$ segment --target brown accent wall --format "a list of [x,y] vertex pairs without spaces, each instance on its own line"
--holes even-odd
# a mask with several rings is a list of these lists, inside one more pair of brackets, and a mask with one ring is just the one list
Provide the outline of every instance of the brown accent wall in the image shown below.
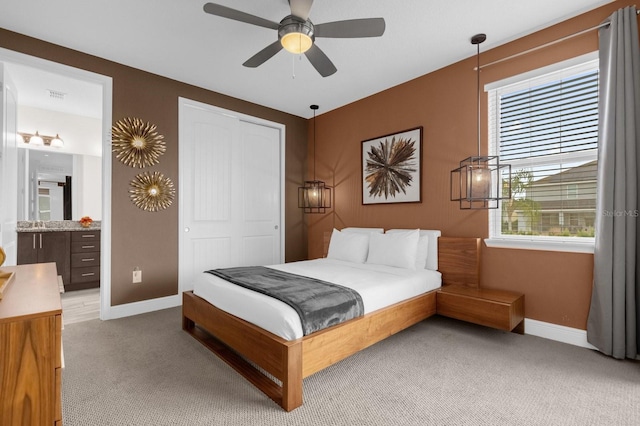
[[[345,226],[440,229],[444,236],[488,237],[488,213],[484,211],[462,211],[450,198],[449,187],[450,171],[458,166],[459,161],[476,153],[476,98],[475,47],[469,44],[470,58],[341,108],[317,116],[316,167],[317,178],[330,183],[335,189],[335,207],[329,215],[308,215],[309,257],[322,256],[324,232]],[[482,244],[481,283],[483,287],[517,290],[525,293],[526,317],[585,330],[591,294],[593,255],[543,251],[488,248]],[[416,204],[362,205],[361,186],[361,141],[423,125],[423,149],[422,202]],[[482,85],[597,50],[597,32],[593,31],[554,46],[486,68],[480,73]],[[631,1],[617,1],[611,4],[486,52],[482,52],[481,63],[487,63],[549,42],[599,24],[615,10],[634,3]],[[483,153],[487,153],[486,96],[482,100]],[[491,39],[491,28],[486,28],[487,35]]]
[[[316,176],[335,187],[334,209],[328,214],[303,216],[297,207],[297,188],[305,178],[308,130],[307,120],[121,65],[113,62],[0,29],[0,47],[113,77],[113,121],[132,115],[158,125],[158,131],[166,137],[167,151],[158,165],[148,169],[162,172],[178,185],[178,100],[180,96],[281,123],[286,125],[286,195],[285,203],[286,261],[292,261],[322,255],[323,232],[347,226],[417,227],[442,230],[445,236],[488,236],[487,212],[460,211],[455,203],[449,201],[449,172],[464,158],[475,152],[475,56],[339,109],[322,114],[322,104],[317,117]],[[112,306],[176,294],[178,275],[178,202],[163,212],[147,213],[135,208],[128,198],[128,183],[137,172],[114,159],[112,185]],[[482,286],[519,290],[526,294],[526,317],[539,320],[584,329],[590,300],[593,255],[523,250],[482,248]],[[362,206],[361,202],[360,141],[418,126],[424,126],[422,204]],[[597,49],[597,32],[592,32],[555,46],[485,69],[481,77],[483,83],[501,79]],[[628,0],[616,2],[482,54],[482,63],[490,62],[598,24],[615,10],[634,3]],[[133,266],[143,267],[143,285],[130,284]],[[486,124],[486,107],[482,117]],[[470,44],[470,56],[475,51]],[[310,157],[306,165],[312,168]]]
[[[285,245],[287,262],[307,258],[307,242],[303,216],[297,207],[297,188],[305,178],[307,120],[149,73],[5,30],[0,28],[0,47],[108,76],[113,79],[113,102],[112,117],[114,122],[126,117],[137,117],[157,125],[158,132],[164,136],[167,148],[158,165],[143,170],[158,171],[171,178],[178,189],[178,97],[183,97],[283,124],[286,126],[286,144]],[[178,198],[168,209],[158,212],[144,212],[133,205],[129,198],[129,183],[140,170],[125,166],[112,156],[112,227],[111,304],[116,305],[178,294]],[[130,282],[135,265],[143,269],[143,283],[134,285]]]

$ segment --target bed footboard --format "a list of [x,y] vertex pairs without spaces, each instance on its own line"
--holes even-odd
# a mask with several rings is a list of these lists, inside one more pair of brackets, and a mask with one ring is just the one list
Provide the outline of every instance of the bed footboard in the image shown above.
[[[302,405],[302,383],[303,379],[383,339],[435,314],[436,310],[436,292],[432,291],[408,300],[293,341],[287,341],[254,325],[221,310],[190,292],[183,293],[183,329],[195,338],[283,408],[290,411]],[[278,384],[250,363],[255,363],[282,383]]]
[[[183,329],[195,338],[288,412],[302,405],[302,340],[287,341],[239,318],[222,311],[189,291],[183,294]],[[249,362],[251,361],[282,383],[281,386]]]

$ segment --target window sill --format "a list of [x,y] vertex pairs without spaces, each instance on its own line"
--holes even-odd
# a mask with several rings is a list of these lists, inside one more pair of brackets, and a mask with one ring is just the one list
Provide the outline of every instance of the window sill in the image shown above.
[[524,249],[531,250],[556,251],[562,252],[585,253],[594,254],[595,243],[593,241],[587,242],[557,241],[522,240],[496,238],[483,239],[487,247],[496,248]]

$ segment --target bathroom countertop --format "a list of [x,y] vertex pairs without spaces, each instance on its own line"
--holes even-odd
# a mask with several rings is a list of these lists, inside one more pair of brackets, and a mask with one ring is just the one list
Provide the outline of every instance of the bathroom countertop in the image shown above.
[[78,221],[68,220],[62,221],[18,221],[16,229],[17,232],[49,232],[72,231],[87,231],[100,230],[101,225],[100,221],[93,221],[89,227],[82,227]]

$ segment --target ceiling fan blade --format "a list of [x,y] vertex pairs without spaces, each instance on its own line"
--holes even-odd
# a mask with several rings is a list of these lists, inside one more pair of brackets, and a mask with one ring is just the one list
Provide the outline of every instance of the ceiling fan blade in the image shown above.
[[291,10],[291,14],[305,21],[308,19],[309,15],[313,2],[313,0],[289,0]]
[[338,21],[314,25],[314,32],[316,37],[335,38],[349,38],[372,37],[378,37],[383,35],[385,30],[386,25],[383,18],[365,18],[358,19]]
[[242,22],[267,28],[276,30],[279,28],[279,24],[275,22],[243,12],[224,6],[213,3],[207,3],[202,7],[206,13]]
[[321,49],[317,47],[317,45],[313,44],[310,49],[305,52],[305,54],[308,59],[314,67],[323,77],[327,77],[333,74],[337,71],[336,67]]
[[283,48],[279,40],[278,40],[268,46],[257,53],[245,62],[244,61],[243,66],[253,68],[258,67],[276,54]]

